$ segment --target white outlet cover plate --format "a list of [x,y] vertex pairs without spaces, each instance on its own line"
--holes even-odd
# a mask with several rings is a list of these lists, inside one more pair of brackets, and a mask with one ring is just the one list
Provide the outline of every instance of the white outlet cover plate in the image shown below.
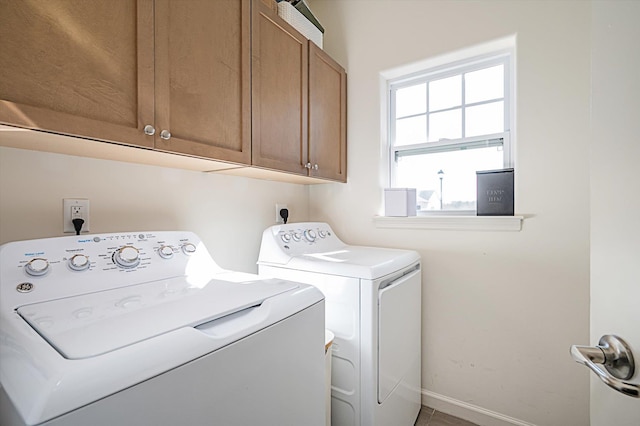
[[287,205],[288,204],[276,204],[275,207],[275,209],[276,223],[284,223],[284,221],[282,217],[280,215],[280,210],[283,209],[288,208]]
[[85,222],[84,223],[81,230],[81,233],[86,233],[90,232],[90,222],[89,199],[68,199],[64,198],[63,201],[63,233],[74,233],[76,232],[72,222],[71,212],[73,206],[80,206],[85,213],[83,218]]

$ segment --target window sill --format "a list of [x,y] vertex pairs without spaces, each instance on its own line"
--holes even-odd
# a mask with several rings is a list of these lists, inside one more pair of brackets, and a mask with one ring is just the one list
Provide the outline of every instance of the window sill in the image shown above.
[[402,217],[396,217],[374,216],[374,223],[377,228],[414,229],[447,230],[480,231],[520,231],[522,227],[522,222],[525,216],[424,216]]

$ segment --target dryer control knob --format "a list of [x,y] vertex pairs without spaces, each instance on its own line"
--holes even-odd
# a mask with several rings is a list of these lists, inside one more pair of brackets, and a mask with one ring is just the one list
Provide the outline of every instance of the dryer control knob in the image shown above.
[[49,263],[47,259],[41,258],[34,258],[27,263],[25,267],[25,271],[32,276],[41,276],[46,274],[49,270]]
[[76,254],[69,259],[68,264],[69,268],[75,271],[83,271],[89,269],[90,263],[89,259],[86,255],[82,254]]
[[315,231],[311,229],[309,229],[304,231],[304,236],[306,240],[310,242],[314,242],[317,236]]
[[289,243],[291,240],[291,235],[287,233],[285,233],[281,235],[281,238],[284,243]]
[[168,259],[172,258],[174,254],[172,246],[164,245],[158,249],[158,253],[160,257],[164,259]]
[[194,244],[190,243],[186,243],[182,245],[182,249],[183,253],[187,255],[191,255],[196,252],[196,247]]
[[139,252],[135,247],[131,246],[123,246],[114,253],[114,262],[119,266],[125,268],[131,268],[135,267],[140,263]]

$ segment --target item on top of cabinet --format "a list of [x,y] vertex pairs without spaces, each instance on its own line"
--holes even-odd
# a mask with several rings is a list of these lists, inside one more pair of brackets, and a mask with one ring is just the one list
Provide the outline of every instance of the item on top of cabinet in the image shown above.
[[296,0],[290,3],[301,13],[316,27],[324,34],[325,31],[323,27],[310,9],[305,0]]
[[514,168],[507,168],[497,170],[477,171],[477,216],[514,216]]
[[[282,1],[277,4],[278,15],[303,35],[321,48],[323,47],[323,34],[324,30],[321,26],[317,26],[295,7],[290,3],[286,1]],[[306,10],[311,14],[307,6]],[[316,23],[318,21],[314,19]]]
[[293,6],[311,22],[315,26],[324,34],[325,31],[324,28],[317,19],[313,13],[310,9],[305,0],[274,0],[278,3],[283,2],[288,2]]
[[416,188],[385,188],[385,216],[397,217],[416,216]]

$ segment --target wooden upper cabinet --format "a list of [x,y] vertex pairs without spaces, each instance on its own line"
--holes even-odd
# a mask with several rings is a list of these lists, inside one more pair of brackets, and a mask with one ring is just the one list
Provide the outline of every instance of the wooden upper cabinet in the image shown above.
[[0,0],[0,122],[25,127],[149,147],[154,145],[153,137],[145,136],[143,129],[146,124],[154,124],[153,0],[83,1],[28,1]]
[[253,5],[252,34],[252,164],[256,166],[299,174],[307,175],[307,127],[308,95],[307,91],[308,71],[308,40],[276,15],[273,10],[261,1],[255,1]]
[[0,122],[31,128],[237,163],[251,164],[250,20],[251,0],[125,0],[111,1],[61,0],[31,1],[0,0]]
[[313,43],[309,41],[309,142],[309,161],[312,166],[309,171],[311,176],[324,178],[346,182],[346,107],[346,72],[339,64]]
[[155,0],[155,43],[156,149],[246,164],[251,163],[251,103],[250,0],[191,0],[187,1]]
[[[277,15],[273,0],[37,0],[0,0],[0,123],[231,163],[346,182],[346,73],[337,63]],[[53,150],[46,141],[35,149]]]
[[346,72],[341,66],[282,19],[269,7],[259,0],[254,2],[252,37],[252,115],[253,147],[252,164],[261,167],[345,182],[346,178]]

